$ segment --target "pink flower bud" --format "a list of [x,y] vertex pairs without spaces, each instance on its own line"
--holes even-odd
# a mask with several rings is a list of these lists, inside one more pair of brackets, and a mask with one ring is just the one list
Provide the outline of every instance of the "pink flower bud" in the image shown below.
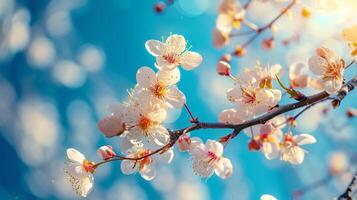
[[122,118],[119,117],[114,115],[110,115],[101,119],[98,123],[98,127],[101,132],[107,137],[112,137],[121,135],[125,130],[125,125],[122,119]]
[[116,156],[116,153],[113,151],[112,146],[106,145],[107,146],[103,146],[99,148],[97,152],[100,157],[104,160],[107,160]]
[[230,64],[224,61],[219,61],[219,62],[216,67],[217,73],[220,75],[225,76],[229,76],[230,74],[230,68],[231,68]]
[[189,136],[187,135],[183,135],[185,136],[181,136],[178,140],[178,146],[180,151],[185,152],[189,151],[191,146],[191,140]]

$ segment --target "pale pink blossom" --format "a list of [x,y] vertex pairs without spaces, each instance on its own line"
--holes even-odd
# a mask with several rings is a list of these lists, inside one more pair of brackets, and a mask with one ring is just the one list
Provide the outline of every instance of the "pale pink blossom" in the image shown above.
[[224,76],[228,76],[230,75],[230,71],[231,67],[230,64],[224,61],[219,61],[216,67],[216,70],[218,74]]
[[229,159],[222,157],[223,151],[223,145],[219,142],[212,140],[207,140],[206,144],[201,143],[194,148],[190,151],[192,156],[193,164],[193,171],[200,176],[208,178],[214,173],[221,178],[226,179],[232,174],[233,168],[231,161]]
[[181,65],[185,70],[191,70],[195,68],[200,65],[202,61],[202,57],[199,53],[187,50],[187,42],[185,38],[181,35],[173,34],[167,38],[165,43],[157,40],[148,40],[145,45],[148,52],[152,55],[156,57],[156,61],[155,65],[158,69],[163,70],[172,70]]
[[299,146],[301,146],[307,144],[311,144],[316,143],[316,139],[311,135],[307,134],[303,134],[297,135],[294,136],[289,133],[287,133],[284,137],[283,141],[280,146],[281,151],[281,155],[280,159],[284,161],[290,162],[291,164],[296,165],[300,164],[303,162],[305,153],[306,151]]
[[307,87],[310,81],[310,78],[307,73],[304,73],[304,70],[308,67],[303,63],[296,63],[289,66],[289,76],[290,84],[292,88],[303,88]]
[[317,55],[316,56],[312,56],[309,60],[309,66],[311,71],[323,82],[324,88],[325,91],[331,94],[337,91],[342,87],[343,83],[343,77],[345,64],[344,60],[335,54],[330,50],[326,48],[322,47],[316,50]]

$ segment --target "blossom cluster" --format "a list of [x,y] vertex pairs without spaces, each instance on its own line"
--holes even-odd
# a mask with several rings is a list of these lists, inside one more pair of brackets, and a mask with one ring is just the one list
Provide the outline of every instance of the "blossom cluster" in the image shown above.
[[[132,174],[137,172],[146,180],[151,180],[156,176],[155,167],[158,163],[170,163],[174,156],[173,146],[176,142],[179,151],[188,153],[192,160],[192,167],[195,173],[206,179],[214,174],[224,179],[229,177],[233,172],[233,166],[230,160],[223,156],[224,146],[231,138],[224,137],[219,141],[211,140],[203,141],[198,137],[190,137],[189,133],[184,132],[177,138],[173,139],[173,132],[164,126],[164,122],[170,109],[180,109],[184,106],[191,114],[186,104],[186,97],[176,84],[180,81],[180,66],[186,70],[193,70],[202,63],[202,57],[199,53],[188,50],[186,39],[182,35],[172,34],[164,41],[148,40],[145,45],[148,52],[156,58],[155,66],[156,70],[146,66],[139,68],[136,74],[136,85],[130,90],[126,101],[109,105],[108,109],[110,114],[99,121],[98,128],[107,138],[116,137],[120,138],[120,151],[123,156],[118,156],[113,147],[107,145],[99,148],[97,153],[102,160],[97,163],[87,160],[77,149],[69,148],[67,152],[68,161],[65,169],[65,173],[78,195],[85,197],[92,189],[94,181],[93,174],[99,165],[116,160],[121,160],[121,171],[125,174]],[[302,63],[297,63],[290,66],[289,73],[290,87],[285,87],[279,78],[283,73],[282,66],[277,64],[272,66],[264,67],[258,62],[253,68],[246,69],[236,77],[231,74],[230,57],[226,56],[221,59],[217,66],[217,74],[230,77],[234,83],[234,87],[227,91],[227,99],[236,107],[224,110],[219,115],[219,120],[222,124],[239,125],[273,111],[279,107],[279,103],[282,98],[282,91],[276,87],[276,81],[293,98],[299,101],[302,94],[295,90],[299,88],[311,87],[323,90],[330,94],[340,90],[343,84],[343,77],[346,66],[344,60],[326,47],[321,47],[316,50],[316,54],[309,59],[308,64],[313,76],[305,70],[306,65]],[[315,137],[306,133],[294,135],[292,129],[296,126],[295,117],[279,115],[262,124],[251,126],[244,131],[249,138],[248,149],[252,151],[261,151],[268,160],[277,158],[295,165],[302,163],[306,152],[301,146],[307,144],[312,144],[316,142]],[[353,36],[356,32],[356,27],[344,30],[343,36],[354,48],[356,42]],[[221,10],[229,13],[232,8],[235,13],[237,7],[221,6]],[[197,119],[191,119],[191,123],[196,125],[200,123]],[[261,199],[275,199],[269,195]]]

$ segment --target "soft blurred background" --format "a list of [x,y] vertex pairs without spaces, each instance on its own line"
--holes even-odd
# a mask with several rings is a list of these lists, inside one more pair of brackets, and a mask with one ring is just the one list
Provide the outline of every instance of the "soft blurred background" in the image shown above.
[[[177,0],[158,15],[152,8],[159,1],[151,0],[108,0],[102,1],[86,0],[0,0],[0,150],[1,154],[0,177],[0,199],[78,199],[63,174],[66,147],[76,147],[91,160],[99,160],[95,150],[103,144],[110,144],[118,150],[118,139],[106,139],[96,128],[97,119],[107,114],[106,104],[126,99],[126,90],[134,86],[136,69],[144,65],[154,67],[154,58],[147,53],[144,46],[145,40],[164,37],[172,33],[183,34],[189,41],[193,50],[201,53],[204,58],[202,65],[194,71],[183,71],[179,86],[186,95],[188,104],[194,113],[203,121],[216,121],[218,113],[223,109],[232,107],[225,97],[225,91],[232,86],[231,81],[216,75],[214,66],[223,53],[232,50],[234,45],[222,50],[213,49],[211,32],[215,25],[218,1],[208,0]],[[292,166],[279,160],[267,161],[261,153],[249,152],[247,148],[248,138],[242,134],[227,146],[225,156],[231,159],[234,166],[233,176],[225,181],[214,176],[206,180],[194,175],[188,155],[176,151],[173,164],[158,167],[159,172],[153,181],[147,182],[138,175],[126,176],[120,172],[120,163],[112,163],[98,169],[95,175],[95,187],[87,199],[130,200],[165,199],[195,200],[208,199],[258,199],[263,193],[269,193],[280,199],[290,199],[295,190],[326,177],[332,164],[341,163],[345,166],[342,174],[334,177],[326,184],[304,195],[300,199],[329,199],[343,192],[356,169],[353,162],[356,158],[357,127],[355,119],[347,119],[345,113],[348,108],[357,106],[357,94],[354,90],[336,110],[329,109],[328,114],[323,116],[323,111],[329,104],[318,105],[302,116],[298,122],[296,133],[307,132],[314,135],[318,140],[317,144],[307,146],[308,153],[302,165]],[[263,65],[279,63],[285,68],[296,61],[306,62],[319,45],[329,46],[342,55],[348,63],[351,59],[348,46],[342,42],[339,35],[342,28],[356,23],[357,2],[353,0],[341,0],[339,6],[331,10],[316,10],[311,2],[312,17],[304,20],[300,15],[300,6],[293,9],[291,17],[284,17],[277,23],[276,48],[267,53],[260,48],[261,40],[270,36],[269,30],[249,47],[247,56],[234,61],[232,65],[234,73],[254,64],[258,57]],[[262,3],[254,2],[249,10],[248,17],[259,25],[263,25],[274,17],[286,3]],[[168,127],[177,128],[189,125],[187,113],[175,111],[167,121]],[[192,133],[203,137],[218,139],[225,131],[206,130]],[[295,35],[299,34],[299,39],[286,46],[280,42]],[[347,79],[352,77],[357,71],[354,65],[346,74]],[[243,41],[247,38],[236,38],[234,43]],[[311,94],[318,91],[304,91]],[[286,97],[283,102],[292,101]]]

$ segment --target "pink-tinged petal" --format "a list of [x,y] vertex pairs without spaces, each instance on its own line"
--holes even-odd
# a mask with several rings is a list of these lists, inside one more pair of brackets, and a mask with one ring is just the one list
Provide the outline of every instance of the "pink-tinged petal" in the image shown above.
[[232,124],[238,124],[243,123],[245,118],[244,113],[241,113],[235,109],[225,109],[227,110],[223,110],[219,115],[219,121],[223,123]]
[[322,80],[320,79],[311,79],[308,84],[309,86],[315,89],[320,90],[324,89],[324,84]]
[[164,153],[160,154],[157,155],[157,159],[161,162],[168,164],[171,163],[172,159],[173,161],[174,153],[172,149],[165,151]]
[[135,165],[135,162],[130,160],[123,160],[121,163],[121,169],[122,173],[127,175],[132,174],[136,172],[138,167],[138,164]]
[[72,162],[73,162],[77,163],[82,164],[85,158],[84,155],[77,150],[73,148],[68,148],[67,151],[67,158]]
[[220,14],[217,16],[216,23],[216,28],[222,32],[224,33],[228,33],[228,34],[232,31],[233,25],[233,17],[231,15],[225,14]]
[[217,156],[219,157],[220,156],[223,154],[223,147],[222,143],[218,142],[217,141],[208,139],[206,142],[206,144],[207,150],[211,151],[213,153]]
[[325,82],[324,83],[324,88],[327,93],[331,94],[336,92],[341,89],[341,88],[343,85],[342,79],[340,80],[329,80]]
[[150,164],[149,165],[145,165],[145,167],[144,168],[140,170],[140,173],[143,178],[148,181],[152,180],[156,175],[156,171],[154,167]]
[[275,64],[271,66],[270,65],[270,69],[269,71],[273,78],[276,76],[280,77],[281,76],[283,72],[282,67],[280,64]]
[[201,138],[197,137],[192,137],[191,140],[190,149],[193,149],[201,145],[202,147],[203,145],[203,143]]
[[164,50],[165,50],[166,46],[165,44],[157,40],[148,40],[145,44],[145,46],[148,52],[152,55],[156,57],[157,56],[162,55]]
[[216,66],[216,70],[219,75],[224,76],[228,76],[230,75],[230,71],[231,67],[230,64],[224,61],[219,61],[217,65]]
[[295,63],[291,65],[290,64],[289,71],[289,76],[290,80],[293,79],[295,79],[302,74],[303,69],[307,68],[305,67],[307,66],[303,63]]
[[156,75],[154,71],[151,68],[147,67],[142,67],[137,71],[136,75],[136,79],[138,84],[142,87],[148,88],[149,87],[157,81]]
[[311,144],[316,143],[316,141],[315,137],[311,136],[313,135],[305,134],[302,134],[294,136],[294,138],[295,142],[299,145]]
[[225,179],[231,176],[233,171],[233,166],[230,160],[226,158],[221,158],[217,164],[215,170],[216,175],[223,179]]
[[310,70],[315,74],[318,75],[323,75],[325,71],[325,67],[327,64],[326,60],[325,60],[319,56],[312,56],[309,60],[308,62]]
[[176,87],[171,87],[166,95],[166,98],[165,98],[170,107],[179,109],[182,108],[183,104],[186,102],[186,98],[184,94],[175,86]]
[[97,125],[100,131],[107,137],[112,137],[117,136],[121,134],[125,131],[125,126],[122,118],[115,115],[111,115],[106,117],[105,117],[100,120]]
[[178,68],[173,68],[175,69],[168,71],[170,70],[160,70],[157,75],[158,79],[159,82],[164,84],[165,85],[173,85],[180,81],[180,72]]
[[191,70],[195,68],[201,64],[203,58],[202,57],[199,53],[190,51],[184,53],[183,54],[180,59],[180,63],[182,67],[186,70]]
[[160,70],[170,70],[168,71],[172,70],[177,67],[177,65],[173,63],[169,63],[163,56],[158,56],[156,59],[155,67],[159,69]]
[[167,113],[166,109],[160,108],[157,109],[152,111],[151,116],[152,119],[156,122],[161,122],[165,120],[167,115]]
[[181,35],[174,34],[170,36],[169,36],[166,41],[167,48],[171,50],[171,52],[169,53],[173,53],[178,55],[182,53],[186,48],[187,43],[186,42],[185,38]]

